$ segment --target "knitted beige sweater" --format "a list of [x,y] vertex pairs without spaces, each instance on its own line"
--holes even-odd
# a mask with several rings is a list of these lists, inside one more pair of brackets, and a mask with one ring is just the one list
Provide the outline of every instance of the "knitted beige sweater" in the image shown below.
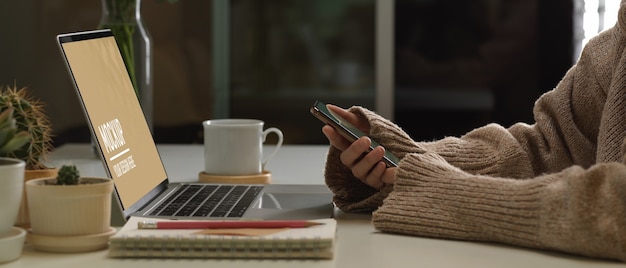
[[617,25],[589,42],[577,64],[571,68],[555,89],[543,95],[534,106],[535,125],[518,124],[506,129],[494,123],[474,130],[459,138],[450,137],[434,142],[415,142],[397,126],[369,110],[355,106],[350,110],[367,118],[371,125],[370,136],[401,158],[395,184],[376,190],[359,182],[339,160],[339,151],[334,148],[329,150],[325,173],[327,185],[335,194],[336,206],[345,211],[373,209],[373,224],[380,231],[441,238],[496,242],[527,247],[559,251],[593,257],[626,260],[626,142],[626,4],[623,0]]

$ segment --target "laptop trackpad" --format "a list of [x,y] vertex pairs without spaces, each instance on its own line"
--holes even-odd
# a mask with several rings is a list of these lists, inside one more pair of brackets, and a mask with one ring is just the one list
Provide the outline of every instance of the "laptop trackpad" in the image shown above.
[[265,192],[252,209],[249,210],[244,217],[260,218],[267,219],[306,219],[329,218],[333,217],[334,207],[332,203],[332,194],[328,193],[305,193]]
[[286,193],[264,193],[261,199],[257,205],[257,208],[266,209],[298,209],[314,207],[327,205],[331,203],[330,196],[319,194]]

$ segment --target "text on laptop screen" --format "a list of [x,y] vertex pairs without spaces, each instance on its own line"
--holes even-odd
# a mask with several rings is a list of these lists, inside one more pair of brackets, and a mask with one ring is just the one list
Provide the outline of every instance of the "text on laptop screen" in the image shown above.
[[122,206],[125,208],[134,203],[157,185],[165,180],[167,176],[148,127],[114,37],[113,36],[70,42],[64,42],[62,46],[77,87],[97,139],[110,176],[115,182]]

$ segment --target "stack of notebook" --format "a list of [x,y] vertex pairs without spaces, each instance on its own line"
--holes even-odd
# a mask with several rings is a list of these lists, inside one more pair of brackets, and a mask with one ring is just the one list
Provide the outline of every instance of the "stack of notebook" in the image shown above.
[[336,229],[336,219],[322,219],[306,221],[312,226],[297,228],[238,228],[190,229],[140,229],[138,225],[143,224],[155,225],[159,222],[173,222],[178,223],[186,221],[136,217],[131,217],[121,230],[110,238],[109,249],[109,256],[120,258],[128,257],[201,258],[273,258],[288,259],[292,258],[329,259],[333,258]]

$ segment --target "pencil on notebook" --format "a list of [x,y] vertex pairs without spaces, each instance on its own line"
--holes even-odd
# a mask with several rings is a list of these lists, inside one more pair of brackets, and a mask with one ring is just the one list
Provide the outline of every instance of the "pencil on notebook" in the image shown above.
[[302,220],[274,220],[252,221],[247,221],[242,221],[144,221],[138,222],[138,229],[225,229],[232,228],[230,229],[249,228],[306,228],[312,226],[324,224],[318,222]]

